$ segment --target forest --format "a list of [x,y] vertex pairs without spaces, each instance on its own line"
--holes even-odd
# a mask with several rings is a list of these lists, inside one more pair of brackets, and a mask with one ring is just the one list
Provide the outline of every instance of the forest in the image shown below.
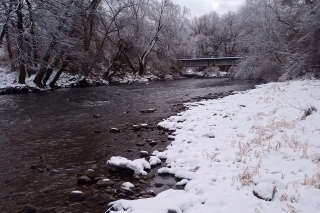
[[18,83],[25,84],[26,78],[34,76],[33,82],[40,88],[52,87],[64,71],[73,75],[80,74],[86,77],[96,77],[107,80],[130,73],[141,76],[151,73],[159,77],[171,72],[176,72],[180,69],[176,59],[186,57],[194,57],[239,56],[244,58],[235,66],[229,70],[235,78],[244,79],[254,79],[264,81],[280,81],[297,78],[301,76],[318,76],[320,71],[320,0],[246,0],[245,4],[236,12],[230,12],[221,16],[215,11],[199,17],[192,17],[189,10],[168,0],[12,0],[2,0],[0,6],[0,66],[4,67],[11,72],[17,73]]

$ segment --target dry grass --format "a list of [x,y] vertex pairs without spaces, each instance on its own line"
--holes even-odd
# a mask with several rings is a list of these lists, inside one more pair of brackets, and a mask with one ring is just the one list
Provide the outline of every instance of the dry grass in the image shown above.
[[212,162],[216,160],[216,156],[220,154],[220,152],[209,152],[204,150],[202,153],[203,157],[206,159],[211,161]]
[[312,162],[317,163],[319,163],[320,161],[320,154],[319,153],[315,153],[317,154],[313,154],[311,157],[310,155]]
[[311,176],[313,177],[308,177],[306,174],[304,180],[300,183],[303,185],[314,186],[315,188],[320,189],[320,171],[317,171],[316,173]]
[[250,186],[250,185],[253,181],[253,173],[251,172],[250,171],[248,167],[246,167],[246,169],[242,172],[244,173],[240,173],[238,176],[238,178],[237,178],[240,183],[241,181],[242,186]]

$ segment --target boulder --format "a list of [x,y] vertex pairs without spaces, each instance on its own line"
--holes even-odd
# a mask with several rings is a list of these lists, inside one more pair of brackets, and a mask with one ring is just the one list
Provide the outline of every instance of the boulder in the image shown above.
[[253,194],[258,198],[267,201],[272,201],[274,197],[274,195],[276,191],[276,186],[274,184],[267,182],[261,182],[254,186],[253,190]]

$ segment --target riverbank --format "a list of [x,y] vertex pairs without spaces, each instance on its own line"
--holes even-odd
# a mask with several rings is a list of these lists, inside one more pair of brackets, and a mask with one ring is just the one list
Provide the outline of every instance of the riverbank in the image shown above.
[[[119,77],[116,76],[111,79],[111,81],[107,81],[99,77],[95,77],[93,76],[87,77],[80,75],[73,75],[66,73],[62,73],[55,85],[53,89],[48,86],[45,88],[40,88],[33,82],[35,75],[31,76],[26,79],[26,84],[19,84],[17,80],[19,75],[17,73],[7,72],[7,70],[3,68],[0,68],[0,95],[17,94],[21,94],[33,92],[42,92],[55,89],[68,88],[79,88],[97,86],[113,85],[117,85],[137,83],[141,83],[148,84],[152,81],[169,80],[178,80],[186,78],[219,78],[228,77],[227,72],[214,72],[210,74],[205,74],[202,72],[198,72],[177,74],[170,74],[163,76],[160,78],[155,75],[151,73],[141,76],[131,73],[126,73],[126,75]],[[55,73],[51,77],[47,82],[50,82]]]
[[111,203],[109,212],[126,212],[135,213],[152,212],[156,213],[169,212],[175,213],[184,212],[292,212],[317,212],[320,207],[320,173],[319,168],[320,164],[320,97],[319,92],[320,80],[305,80],[259,85],[256,89],[231,95],[221,99],[197,102],[185,104],[188,109],[157,124],[174,132],[170,136],[172,141],[165,151],[152,153],[160,159],[166,159],[167,166],[158,170],[158,174],[171,174],[178,180],[176,184],[184,186],[183,190],[168,190],[160,193],[154,198],[136,200],[132,201],[120,200]]

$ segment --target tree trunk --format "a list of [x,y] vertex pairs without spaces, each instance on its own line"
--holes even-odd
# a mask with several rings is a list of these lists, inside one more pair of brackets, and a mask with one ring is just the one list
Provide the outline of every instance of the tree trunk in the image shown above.
[[49,84],[50,88],[53,89],[54,89],[54,86],[56,82],[59,78],[63,71],[68,65],[68,61],[72,58],[68,57],[63,61],[63,62],[60,68],[56,74],[53,79]]
[[54,40],[53,43],[52,41],[46,51],[42,61],[39,69],[37,73],[36,77],[35,77],[33,82],[40,88],[44,88],[44,86],[42,82],[43,78],[45,74],[47,65],[51,55],[51,49],[54,48],[55,44]]
[[52,73],[54,69],[54,67],[56,67],[61,59],[61,58],[64,53],[64,51],[59,51],[59,53],[55,56],[53,60],[47,68],[45,74],[44,78],[43,79],[43,85],[46,86],[46,84]]
[[2,46],[3,40],[6,33],[7,24],[4,24],[3,28],[0,35],[0,48]]
[[17,10],[16,9],[17,19],[18,36],[17,41],[18,39],[18,47],[20,52],[19,61],[19,81],[17,81],[21,84],[25,84],[26,71],[25,70],[24,51],[23,46],[24,41],[23,40],[23,15],[22,11],[23,5],[23,0],[19,0],[19,4]]
[[143,61],[139,61],[139,75],[141,76],[146,74],[146,65]]

